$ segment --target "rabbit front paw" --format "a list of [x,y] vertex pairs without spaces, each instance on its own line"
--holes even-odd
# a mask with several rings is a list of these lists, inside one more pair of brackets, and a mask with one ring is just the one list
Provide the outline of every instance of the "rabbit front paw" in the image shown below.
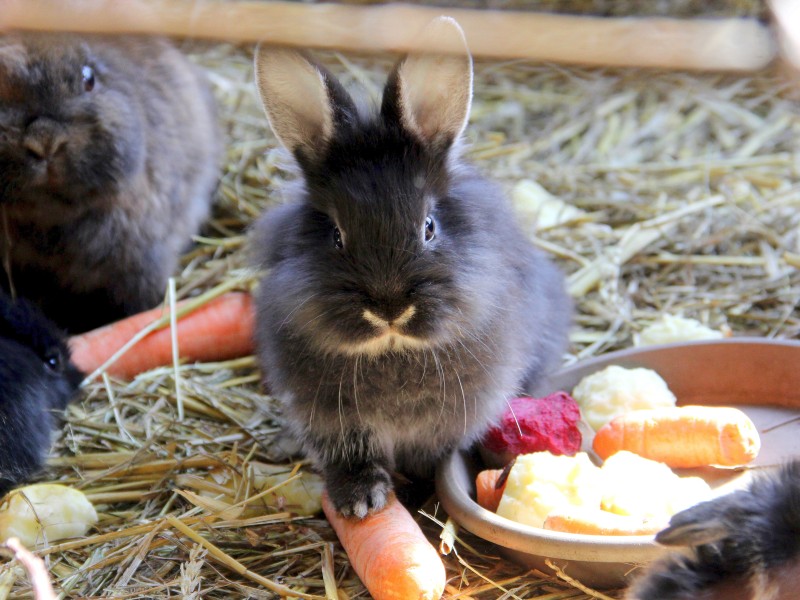
[[353,517],[362,519],[372,512],[379,511],[386,505],[388,496],[392,489],[391,475],[382,467],[373,465],[357,471],[340,472],[326,479],[327,492],[336,510],[345,517]]

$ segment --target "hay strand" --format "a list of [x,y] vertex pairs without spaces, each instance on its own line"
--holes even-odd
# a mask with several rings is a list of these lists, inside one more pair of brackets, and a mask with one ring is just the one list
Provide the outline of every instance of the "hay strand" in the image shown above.
[[310,600],[322,600],[322,597],[308,594],[294,590],[259,575],[251,571],[244,565],[204,538],[192,528],[173,516],[169,515],[165,518],[169,525],[208,551],[208,555],[237,573],[249,579],[267,589],[283,597],[300,598]]

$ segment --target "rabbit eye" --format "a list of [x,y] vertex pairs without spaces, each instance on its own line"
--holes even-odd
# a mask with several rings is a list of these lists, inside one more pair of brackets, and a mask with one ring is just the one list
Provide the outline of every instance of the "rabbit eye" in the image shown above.
[[52,350],[46,354],[44,358],[46,366],[50,369],[57,372],[62,370],[63,365],[63,361],[61,353],[57,350]]
[[343,240],[341,232],[338,227],[334,227],[333,232],[333,240],[334,246],[338,249],[343,249]]
[[86,65],[82,67],[82,80],[84,88],[86,92],[92,91],[95,85],[95,76],[92,67]]
[[426,242],[430,241],[434,238],[435,234],[435,223],[432,217],[428,216],[425,221],[425,229],[424,234]]

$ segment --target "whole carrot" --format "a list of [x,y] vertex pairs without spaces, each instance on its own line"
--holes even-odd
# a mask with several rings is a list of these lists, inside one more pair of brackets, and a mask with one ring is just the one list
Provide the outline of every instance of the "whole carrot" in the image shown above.
[[[225,360],[251,354],[253,349],[254,309],[250,294],[239,292],[228,292],[209,301],[192,312],[178,319],[176,323],[178,347],[182,358],[192,361],[208,361]],[[73,363],[86,374],[92,373],[104,364],[127,343],[144,329],[167,315],[166,309],[159,307],[121,320],[103,327],[72,337],[69,342]],[[111,375],[127,379],[152,368],[172,364],[172,334],[168,322],[165,327],[155,330],[144,337],[107,367],[106,372]]]
[[594,451],[603,459],[621,450],[627,450],[644,457],[661,462],[675,468],[687,468],[711,465],[734,466],[746,464],[756,457],[760,449],[760,439],[756,427],[746,414],[736,408],[703,406],[684,406],[633,411],[617,417],[597,431],[593,444]]
[[392,494],[385,508],[378,512],[370,514],[362,520],[341,517],[333,507],[327,495],[323,494],[323,509],[347,554],[354,569],[374,600],[437,600],[443,595],[446,579],[445,569],[438,553],[426,538],[413,518]]

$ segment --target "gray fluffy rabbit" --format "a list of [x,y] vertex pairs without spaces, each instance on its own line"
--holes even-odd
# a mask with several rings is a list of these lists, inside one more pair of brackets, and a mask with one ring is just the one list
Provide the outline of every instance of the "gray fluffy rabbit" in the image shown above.
[[163,38],[120,36],[111,37],[29,33],[0,36],[0,252],[6,273],[0,277],[3,286],[38,303],[49,317],[72,332],[84,330],[155,305],[164,295],[167,278],[176,270],[178,258],[208,215],[218,177],[222,143],[213,99],[202,72]]
[[441,18],[429,25],[428,35],[448,36],[464,50],[453,56],[411,55],[400,61],[388,78],[379,112],[365,115],[330,72],[297,52],[261,47],[256,56],[257,86],[273,131],[295,158],[303,175],[290,202],[266,213],[258,223],[257,244],[261,264],[269,269],[257,296],[257,343],[267,388],[284,403],[292,431],[322,473],[333,504],[343,515],[361,517],[385,505],[394,472],[429,478],[436,463],[456,448],[473,444],[505,407],[507,398],[534,387],[562,357],[572,310],[560,271],[539,252],[518,228],[501,192],[458,158],[456,147],[468,118],[472,93],[472,62],[459,26],[451,19]]

